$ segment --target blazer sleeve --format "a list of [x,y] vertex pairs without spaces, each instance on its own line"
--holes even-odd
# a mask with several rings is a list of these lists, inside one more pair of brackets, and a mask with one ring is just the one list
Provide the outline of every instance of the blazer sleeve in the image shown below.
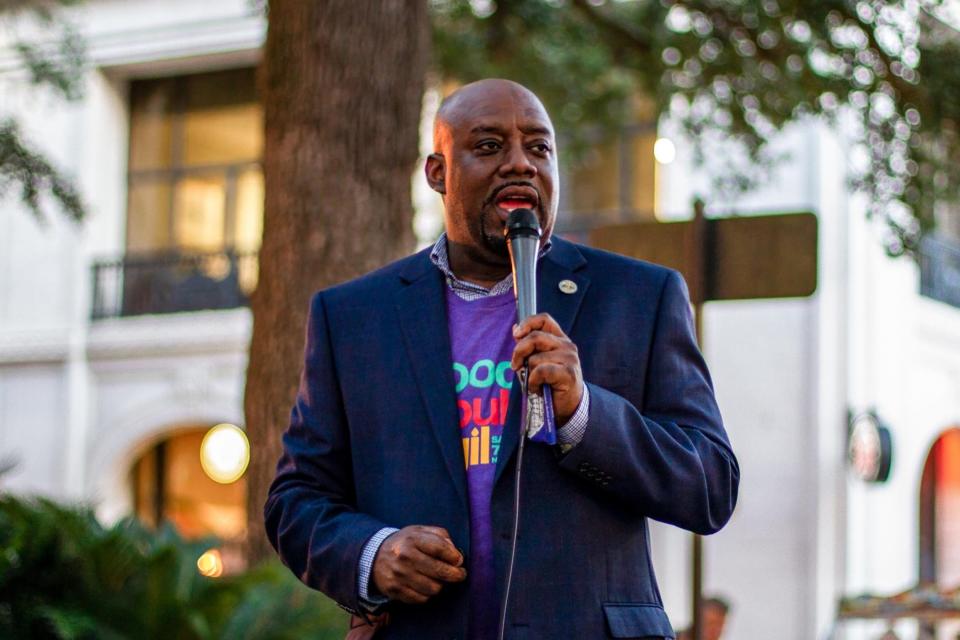
[[348,610],[357,611],[359,607],[358,578],[359,559],[366,541],[386,525],[356,510],[349,437],[322,293],[318,293],[312,298],[307,327],[305,359],[298,392],[282,442],[283,449],[264,509],[267,536],[284,564],[308,586],[322,591]]
[[736,504],[740,471],[724,429],[707,368],[696,342],[686,285],[679,273],[671,271],[665,280],[660,296],[645,380],[643,407],[639,410],[629,400],[603,388],[589,383],[590,401],[588,427],[581,442],[560,460],[561,467],[581,476],[637,513],[702,534],[716,533],[729,520]]

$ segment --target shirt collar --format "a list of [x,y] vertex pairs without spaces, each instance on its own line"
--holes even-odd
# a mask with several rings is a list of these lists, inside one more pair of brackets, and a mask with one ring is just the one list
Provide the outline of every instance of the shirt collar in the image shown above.
[[[508,275],[502,280],[496,283],[489,289],[480,285],[459,279],[452,271],[449,265],[449,261],[447,245],[447,234],[443,232],[434,245],[429,257],[433,263],[445,276],[448,285],[460,298],[473,299],[502,294],[512,290],[513,282],[512,275]],[[538,260],[547,254],[551,247],[552,241],[548,240],[540,249],[538,253]]]

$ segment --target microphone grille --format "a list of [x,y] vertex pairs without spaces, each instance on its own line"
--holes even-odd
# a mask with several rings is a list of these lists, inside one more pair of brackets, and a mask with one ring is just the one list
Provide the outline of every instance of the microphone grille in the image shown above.
[[509,238],[520,236],[533,236],[540,237],[541,231],[538,219],[532,210],[525,208],[519,208],[511,211],[508,217],[506,225],[504,229],[504,234]]

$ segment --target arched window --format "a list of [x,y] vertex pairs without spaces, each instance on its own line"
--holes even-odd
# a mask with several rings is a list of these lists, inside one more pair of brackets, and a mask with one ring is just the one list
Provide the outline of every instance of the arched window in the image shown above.
[[921,583],[935,584],[942,589],[960,588],[960,428],[955,427],[947,430],[939,436],[931,448],[925,463],[921,480],[920,494],[919,565],[919,579]]
[[170,522],[183,537],[190,539],[212,536],[219,538],[223,543],[218,552],[222,558],[222,570],[226,573],[233,573],[244,569],[242,545],[246,530],[246,476],[226,484],[216,482],[205,473],[200,460],[201,443],[209,427],[179,429],[157,442],[135,462],[131,469],[130,478],[135,516],[149,526],[156,527],[162,522]]

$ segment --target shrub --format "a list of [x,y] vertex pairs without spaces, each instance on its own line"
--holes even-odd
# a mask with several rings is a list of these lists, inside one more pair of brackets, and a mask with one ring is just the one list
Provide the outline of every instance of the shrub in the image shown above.
[[47,499],[24,499],[0,494],[0,638],[102,640],[126,639],[203,640],[211,639],[266,640],[342,638],[347,628],[346,615],[324,596],[303,586],[280,563],[272,561],[239,575],[212,579],[198,574],[196,559],[206,550],[217,545],[216,539],[185,541],[169,524],[153,533],[131,518],[106,528],[98,522],[90,508],[61,505]]

